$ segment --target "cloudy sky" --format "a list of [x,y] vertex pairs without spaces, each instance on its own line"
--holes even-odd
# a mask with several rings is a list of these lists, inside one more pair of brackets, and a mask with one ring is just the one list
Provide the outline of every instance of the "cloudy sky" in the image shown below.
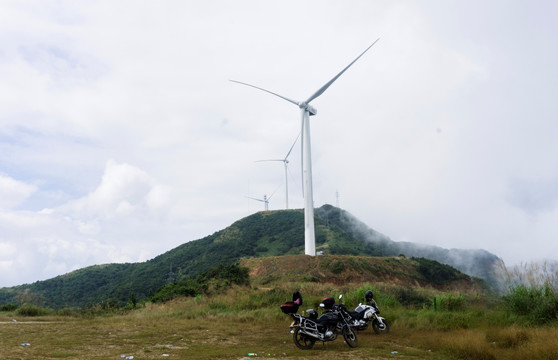
[[[0,287],[44,280],[91,264],[145,261],[188,241],[204,237],[264,208],[263,203],[247,198],[268,196],[270,210],[285,209],[285,184],[283,163],[255,161],[283,158],[299,134],[301,117],[296,106],[268,94],[227,81],[233,79],[257,85],[299,101],[307,98],[377,39],[381,40],[320,97],[312,103],[319,111],[311,120],[315,205],[336,204],[394,240],[424,243],[449,248],[483,248],[501,257],[508,264],[558,258],[558,27],[556,20],[558,3],[551,1],[220,1],[13,1],[0,2]],[[299,142],[289,157],[289,207],[302,208]]]

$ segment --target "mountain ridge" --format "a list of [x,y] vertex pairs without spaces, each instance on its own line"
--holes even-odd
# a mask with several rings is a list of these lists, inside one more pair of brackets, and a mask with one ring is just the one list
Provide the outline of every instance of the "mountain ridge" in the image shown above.
[[[139,300],[145,299],[166,283],[190,279],[218,265],[235,263],[244,258],[304,254],[304,215],[302,209],[259,212],[238,220],[226,228],[200,239],[187,242],[144,262],[134,263],[94,265],[43,281],[0,289],[0,303],[15,303],[32,302],[55,308],[68,307],[81,307],[111,300],[125,303],[132,294]],[[409,257],[425,257],[460,269],[448,249],[421,246],[422,252],[429,256],[421,256],[407,243],[397,243],[369,227],[344,210],[329,205],[325,205],[315,210],[316,238],[316,250],[329,255],[395,256],[402,254]],[[487,252],[464,251],[456,253],[473,264],[473,268],[483,271],[472,275],[492,282],[492,268],[499,260],[496,256]],[[175,274],[173,278],[168,277],[171,272]]]

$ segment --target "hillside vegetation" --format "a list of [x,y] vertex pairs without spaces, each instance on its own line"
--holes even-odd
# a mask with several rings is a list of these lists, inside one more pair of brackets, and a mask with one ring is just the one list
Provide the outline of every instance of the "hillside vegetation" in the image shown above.
[[264,286],[269,284],[301,282],[328,283],[342,285],[368,283],[379,285],[397,286],[407,288],[428,288],[443,291],[458,291],[462,293],[480,293],[486,290],[484,282],[480,279],[472,278],[449,266],[430,260],[422,258],[390,257],[375,257],[336,255],[329,255],[312,257],[304,255],[290,255],[286,256],[242,259],[239,264],[250,269],[250,274],[253,283]]
[[[518,288],[505,296],[483,291],[475,280],[450,267],[422,258],[385,258],[345,255],[328,255],[321,257],[310,257],[303,255],[282,256],[244,259],[239,264],[221,265],[199,275],[195,282],[186,280],[165,286],[149,301],[140,301],[124,308],[98,306],[78,311],[63,309],[57,311],[30,306],[0,307],[0,354],[7,359],[110,359],[114,358],[157,359],[165,357],[183,359],[248,359],[255,355],[271,359],[426,359],[437,360],[458,359],[481,360],[558,359],[557,323],[558,295],[551,288],[535,289]],[[333,342],[317,345],[311,350],[301,350],[294,345],[289,328],[292,319],[280,311],[279,305],[289,300],[295,288],[303,294],[304,302],[301,311],[311,308],[317,309],[323,297],[343,295],[342,302],[352,309],[363,300],[365,291],[373,289],[382,316],[389,321],[391,328],[388,334],[377,335],[369,328],[358,333],[358,348],[351,349],[339,338]],[[193,291],[182,296],[178,293],[184,289]],[[543,313],[551,315],[542,320],[537,317]],[[164,298],[155,298],[163,294],[172,296]],[[547,306],[539,309],[533,303]],[[170,289],[179,290],[171,295]]]
[[[187,242],[146,262],[136,263],[95,265],[44,281],[0,289],[0,303],[33,303],[54,308],[73,307],[84,307],[103,302],[112,301],[124,304],[132,297],[140,301],[149,297],[167,283],[192,279],[220,264],[233,264],[244,258],[278,256],[304,253],[304,216],[302,210],[282,210],[256,213],[240,220],[225,229],[198,240]],[[414,248],[408,243],[397,243],[369,228],[344,211],[327,205],[316,210],[316,249],[330,255],[398,256],[402,254],[408,257],[422,257],[450,265],[459,269],[472,267],[478,271],[470,274],[491,281],[493,265],[498,261],[497,257],[489,253],[452,250],[422,246]],[[423,263],[423,267],[438,267],[435,263]],[[460,268],[464,263],[468,266]],[[169,277],[171,270],[174,275]]]

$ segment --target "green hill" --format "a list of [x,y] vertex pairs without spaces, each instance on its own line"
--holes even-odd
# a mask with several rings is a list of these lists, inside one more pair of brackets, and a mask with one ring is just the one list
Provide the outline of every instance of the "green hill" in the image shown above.
[[[190,279],[221,264],[232,264],[243,258],[277,256],[304,253],[304,215],[302,210],[282,210],[255,213],[234,223],[227,228],[201,239],[185,243],[146,262],[135,263],[96,265],[77,270],[48,280],[7,288],[0,289],[0,304],[31,302],[55,308],[70,307],[81,307],[105,301],[126,302],[132,293],[138,301],[147,297],[169,281],[169,272],[174,272],[173,281]],[[434,247],[414,247],[409,243],[394,242],[363,224],[346,212],[332,206],[326,205],[316,210],[316,249],[326,254],[377,256],[397,256],[401,254],[428,258],[450,265],[466,273],[491,281],[492,267],[499,260],[496,256],[481,250],[477,251],[448,250]],[[474,273],[464,270],[473,268],[483,272]]]

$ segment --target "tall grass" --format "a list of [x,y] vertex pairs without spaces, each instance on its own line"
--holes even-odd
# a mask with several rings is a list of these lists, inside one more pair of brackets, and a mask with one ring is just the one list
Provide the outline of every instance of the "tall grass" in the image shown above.
[[543,261],[540,261],[521,263],[508,268],[502,260],[496,269],[496,275],[501,279],[503,291],[519,286],[523,286],[533,288],[540,288],[546,285],[558,290],[558,261],[552,261],[547,260]]
[[[16,346],[0,348],[1,355],[10,358],[114,358],[124,353],[136,355],[136,358],[160,358],[163,353],[170,353],[177,358],[240,358],[250,352],[266,351],[278,358],[356,359],[360,358],[443,359],[558,359],[558,335],[556,322],[543,326],[527,325],[523,317],[512,313],[504,299],[485,295],[452,293],[426,289],[401,290],[394,286],[375,284],[341,285],[314,283],[290,282],[264,287],[235,285],[223,292],[174,299],[164,303],[138,303],[136,308],[128,310],[92,307],[87,314],[71,310],[62,311],[47,318],[57,320],[47,325],[29,324],[19,328],[7,318],[11,327],[0,328],[0,334],[16,344],[29,341],[33,346],[24,348]],[[319,346],[311,351],[298,350],[293,344],[288,329],[291,319],[280,311],[279,305],[290,300],[293,291],[298,290],[304,295],[304,305],[299,309],[316,308],[324,296],[344,295],[342,301],[350,310],[364,300],[364,292],[369,289],[373,291],[381,313],[392,325],[388,335],[375,335],[370,329],[359,333],[359,348],[350,350],[341,341]],[[398,355],[389,355],[392,350],[398,350]],[[177,345],[169,349],[166,344]],[[34,334],[30,341],[28,334]]]

